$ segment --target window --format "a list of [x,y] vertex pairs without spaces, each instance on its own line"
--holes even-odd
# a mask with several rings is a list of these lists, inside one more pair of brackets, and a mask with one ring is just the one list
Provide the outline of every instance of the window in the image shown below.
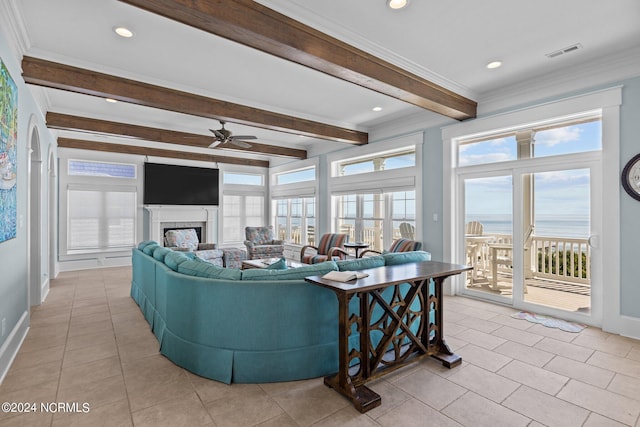
[[315,245],[315,198],[311,197],[297,197],[295,198],[278,199],[274,201],[274,211],[276,214],[275,222],[276,226],[276,235],[278,239],[283,240],[289,243],[301,245],[308,244]]
[[235,172],[223,172],[223,184],[251,185],[254,186],[264,186],[264,175],[260,174],[237,173]]
[[67,253],[85,253],[98,251],[124,249],[135,245],[136,204],[137,197],[135,188],[116,190],[118,189],[96,187],[92,188],[83,188],[70,185],[67,194],[68,209],[67,214]]
[[302,182],[313,181],[316,179],[315,174],[315,167],[301,169],[274,174],[275,182],[276,185],[280,185],[296,183]]
[[416,156],[415,147],[399,149],[398,150],[382,152],[372,155],[364,157],[354,158],[334,162],[334,176],[347,176],[385,170],[389,170],[412,167],[416,166]]
[[[334,227],[336,232],[348,234],[350,241],[366,242],[370,248],[380,251],[389,246],[393,240],[403,237],[401,231],[401,223],[409,223],[415,230],[415,190],[383,193],[371,193],[349,194],[334,196]],[[406,237],[415,238],[415,236],[403,236]],[[385,240],[385,236],[391,237]]]
[[123,178],[136,179],[136,164],[127,164],[100,162],[83,160],[68,159],[68,175],[73,176],[87,176],[100,177]]
[[601,125],[600,115],[590,114],[584,117],[538,126],[525,127],[505,133],[499,133],[478,138],[469,138],[458,142],[458,167],[482,164],[489,164],[516,160],[524,158],[535,158],[602,150]]
[[244,226],[260,226],[264,225],[264,196],[259,195],[225,194],[223,197],[223,243],[241,242],[245,240]]

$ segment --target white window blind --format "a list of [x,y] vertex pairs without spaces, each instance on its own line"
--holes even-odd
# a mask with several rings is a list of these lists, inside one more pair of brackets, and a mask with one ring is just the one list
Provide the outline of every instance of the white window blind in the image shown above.
[[87,252],[96,250],[117,249],[135,246],[136,203],[137,196],[135,187],[117,188],[110,188],[87,186],[79,186],[69,185],[68,190],[68,208],[67,247],[68,251],[76,251]]

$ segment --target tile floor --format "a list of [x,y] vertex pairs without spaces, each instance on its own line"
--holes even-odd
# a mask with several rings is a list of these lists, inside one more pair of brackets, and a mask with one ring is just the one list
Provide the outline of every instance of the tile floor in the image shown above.
[[463,359],[462,366],[449,370],[429,358],[370,383],[382,397],[382,406],[360,415],[345,399],[316,379],[288,383],[227,385],[196,376],[176,366],[159,354],[157,342],[136,305],[129,297],[130,268],[112,268],[98,270],[64,273],[51,283],[51,290],[46,303],[32,311],[32,327],[14,363],[0,388],[0,402],[89,402],[89,413],[22,414],[0,413],[0,426],[278,426],[532,426],[629,426],[640,427],[640,342],[605,333],[593,327],[573,334],[511,318],[512,309],[460,297],[447,297],[445,331],[448,343]]

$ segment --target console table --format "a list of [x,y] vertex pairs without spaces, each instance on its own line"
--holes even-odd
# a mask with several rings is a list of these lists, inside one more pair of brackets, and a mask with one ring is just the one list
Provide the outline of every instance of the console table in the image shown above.
[[[337,374],[324,378],[324,383],[350,399],[356,408],[363,413],[381,404],[381,397],[363,384],[425,356],[431,356],[441,361],[445,367],[452,368],[461,364],[461,357],[453,353],[444,341],[443,322],[443,304],[442,285],[446,278],[473,269],[469,266],[431,261],[420,262],[362,270],[368,277],[347,282],[340,282],[323,279],[320,275],[304,278],[308,282],[331,290],[336,294],[339,305],[339,370]],[[349,339],[352,330],[359,330],[359,345],[354,348],[349,346]],[[350,314],[350,302],[354,296],[358,298],[359,313]],[[393,287],[391,300],[380,295],[389,287]],[[383,336],[375,345],[371,339],[372,331]],[[382,315],[373,314],[381,311]]]

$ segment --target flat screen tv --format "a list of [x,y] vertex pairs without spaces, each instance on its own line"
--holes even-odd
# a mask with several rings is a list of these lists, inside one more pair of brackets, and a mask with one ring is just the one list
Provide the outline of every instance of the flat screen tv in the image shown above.
[[144,163],[144,189],[143,204],[148,205],[219,205],[219,169],[151,163]]

